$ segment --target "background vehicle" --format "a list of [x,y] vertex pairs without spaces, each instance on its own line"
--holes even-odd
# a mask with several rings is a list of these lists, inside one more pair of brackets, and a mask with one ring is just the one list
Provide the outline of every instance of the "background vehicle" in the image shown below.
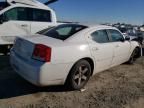
[[53,85],[58,85],[67,84],[73,89],[79,89],[83,88],[91,76],[97,73],[107,69],[114,66],[121,64],[125,62],[133,63],[136,58],[140,57],[140,48],[138,42],[133,41],[131,42],[129,41],[130,37],[124,37],[119,31],[119,30],[113,27],[103,26],[89,26],[74,24],[63,24],[43,32],[34,36],[30,36],[21,38],[17,38],[13,48],[12,47],[10,58],[11,64],[15,71],[30,82],[36,85],[42,86]]
[[43,29],[57,25],[57,21],[55,12],[50,8],[44,4],[39,2],[35,0],[7,0],[7,2],[0,2],[0,52],[2,52],[6,54],[8,50],[13,43],[16,36],[20,36],[22,37],[25,35],[29,34],[33,34]]
[[129,27],[121,26],[123,27],[120,26],[118,27],[117,27],[123,34],[125,36],[129,36],[131,41],[136,41],[140,43],[141,44],[143,44],[144,40],[144,36],[141,31],[138,30],[133,27]]

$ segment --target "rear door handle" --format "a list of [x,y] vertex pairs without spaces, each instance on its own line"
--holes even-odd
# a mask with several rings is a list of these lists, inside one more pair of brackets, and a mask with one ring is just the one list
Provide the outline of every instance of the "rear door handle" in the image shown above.
[[99,50],[99,48],[95,47],[93,47],[92,50],[95,51]]

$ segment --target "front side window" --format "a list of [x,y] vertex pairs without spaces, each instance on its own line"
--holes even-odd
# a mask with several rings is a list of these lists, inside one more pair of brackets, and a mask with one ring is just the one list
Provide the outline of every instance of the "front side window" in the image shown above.
[[99,30],[91,34],[93,40],[99,43],[105,43],[109,42],[109,38],[107,33],[106,30]]
[[33,17],[33,21],[47,22],[51,22],[51,16],[50,11],[46,10],[34,9],[32,9]]
[[4,13],[5,16],[7,20],[17,20],[18,18],[17,12],[17,8],[13,8],[15,9],[12,9]]
[[48,31],[44,30],[44,32],[40,32],[40,34],[46,35],[46,36],[58,39],[63,40],[67,39],[68,38],[74,34],[88,27],[86,27],[86,26],[74,24],[62,24],[64,25],[60,25],[56,27],[46,30]]
[[110,36],[111,34],[112,42],[116,42],[124,40],[124,37],[123,36],[119,31],[115,30],[109,30]]
[[16,20],[25,21],[29,19],[27,18],[29,18],[27,9],[25,8],[17,7],[19,8],[14,8],[10,10],[9,10],[6,12],[4,14],[7,20]]

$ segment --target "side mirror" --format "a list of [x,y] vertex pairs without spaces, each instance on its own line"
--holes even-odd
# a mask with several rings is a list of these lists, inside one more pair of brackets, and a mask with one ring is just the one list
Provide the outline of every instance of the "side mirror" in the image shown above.
[[129,41],[130,39],[129,35],[128,37],[127,35],[125,38],[126,41]]

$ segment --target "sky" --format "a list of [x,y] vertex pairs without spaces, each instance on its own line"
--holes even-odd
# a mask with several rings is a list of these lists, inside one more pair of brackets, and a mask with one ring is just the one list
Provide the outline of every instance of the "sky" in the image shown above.
[[[61,21],[70,21],[86,23],[94,24],[97,23],[115,23],[119,22],[124,23],[138,24],[140,25],[144,24],[144,0],[59,0],[59,1],[54,3],[48,6],[55,10],[57,17],[58,20]],[[48,1],[46,0],[40,0],[38,1],[43,2]]]
[[[144,0],[59,0],[59,1],[49,6],[55,10],[57,14],[58,20],[71,21],[81,22],[90,23],[112,23],[121,22],[135,24],[143,24],[144,22]],[[42,2],[48,1],[46,0],[38,0]]]

